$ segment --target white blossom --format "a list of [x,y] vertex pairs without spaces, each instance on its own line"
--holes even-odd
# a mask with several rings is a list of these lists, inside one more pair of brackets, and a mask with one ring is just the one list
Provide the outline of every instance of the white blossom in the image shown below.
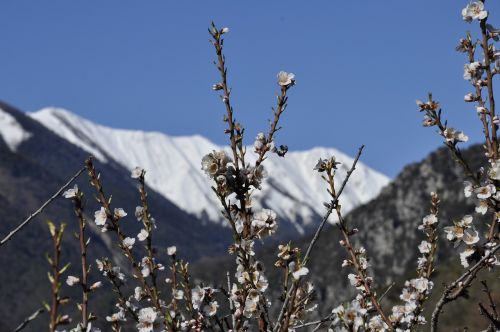
[[104,264],[101,260],[97,259],[96,260],[96,264],[99,270],[100,271],[102,272],[104,268]]
[[134,292],[134,296],[135,300],[140,301],[142,298],[144,294],[144,292],[141,287],[137,286],[136,288],[135,286]]
[[410,281],[411,286],[421,293],[425,293],[428,290],[432,288],[432,282],[429,282],[429,280],[423,277],[419,278],[413,279]]
[[240,234],[243,232],[244,227],[244,223],[242,219],[237,219],[235,222],[235,228],[237,233]]
[[495,160],[495,161],[491,163],[490,168],[488,171],[488,175],[490,179],[495,180],[500,180],[500,160]]
[[469,257],[475,253],[475,249],[469,247],[460,253],[460,258],[462,266],[466,267],[465,268],[469,267],[468,257]]
[[422,241],[418,248],[420,252],[420,253],[424,254],[426,253],[430,253],[431,249],[431,243],[430,243],[427,241]]
[[292,274],[295,280],[296,278],[296,280],[300,279],[301,276],[305,276],[309,273],[309,269],[305,267],[302,267],[300,268],[294,272]]
[[460,142],[467,142],[469,137],[465,135],[462,131],[458,131],[453,128],[449,127],[444,130],[442,134],[446,141],[451,143]]
[[254,289],[251,289],[248,293],[248,294],[245,300],[245,304],[243,313],[245,317],[250,318],[256,313],[258,308],[258,304],[260,300],[260,292]]
[[475,206],[475,210],[478,214],[479,213],[483,215],[486,214],[486,213],[488,209],[488,205],[487,201],[480,201],[476,207]]
[[167,253],[170,257],[171,256],[175,255],[177,250],[176,246],[171,246],[167,248]]
[[126,320],[125,316],[125,312],[123,310],[119,310],[117,313],[113,313],[111,316],[107,316],[106,319],[106,321],[111,322],[125,321]]
[[143,219],[144,215],[144,208],[141,206],[137,206],[135,210],[135,216],[139,222],[140,221]]
[[149,234],[146,229],[140,229],[142,230],[138,233],[137,237],[139,241],[144,241],[148,238]]
[[438,222],[437,216],[433,214],[428,214],[430,215],[425,216],[422,221],[422,225],[419,225],[418,229],[422,230],[423,229],[427,227],[430,227]]
[[131,178],[137,179],[140,178],[144,171],[143,169],[139,167],[135,167],[131,172]]
[[219,308],[217,301],[210,301],[209,304],[204,307],[204,313],[211,317],[215,315],[217,313],[217,309]]
[[114,214],[115,218],[122,218],[128,215],[127,214],[122,208],[121,208],[115,208],[114,210]]
[[200,309],[204,299],[205,295],[205,289],[200,287],[201,286],[197,286],[191,290],[191,294],[192,304],[194,309]]
[[139,331],[140,332],[148,332],[153,331],[153,329],[154,323],[157,317],[157,313],[155,309],[151,307],[146,307],[148,308],[143,308],[139,310],[138,317],[138,322],[137,327]]
[[104,207],[101,207],[101,209],[95,212],[94,216],[96,225],[101,226],[105,225],[107,218],[107,216],[106,211]]
[[464,234],[462,238],[462,241],[468,245],[472,245],[478,242],[479,240],[479,234],[476,230],[470,229],[468,229],[464,231]]
[[288,73],[284,71],[280,71],[277,76],[278,78],[278,84],[282,86],[287,86],[295,83],[295,75],[292,73]]
[[493,184],[489,184],[484,186],[476,188],[474,191],[479,199],[486,199],[492,196],[496,192],[496,188]]
[[202,164],[202,170],[209,176],[213,178],[217,175],[221,173],[225,173],[227,164],[230,160],[225,151],[214,151],[206,155],[202,159],[201,166]]
[[470,197],[474,191],[474,188],[471,182],[467,181],[465,181],[464,184],[464,193],[465,197]]
[[184,295],[184,291],[179,289],[175,289],[174,291],[173,289],[173,297],[178,300],[179,300],[183,299]]
[[262,235],[270,235],[274,233],[277,229],[276,214],[274,211],[268,209],[264,209],[254,214],[253,219],[251,223],[253,233],[259,237]]
[[482,70],[481,64],[478,62],[471,62],[473,63],[468,63],[464,64],[464,71],[463,78],[466,80],[479,79],[481,76],[483,71]]
[[135,242],[135,238],[127,237],[123,240],[123,246],[129,249],[133,249],[132,248]]
[[473,94],[471,93],[469,93],[464,96],[464,101],[466,102],[470,102],[474,101],[475,98]]
[[79,190],[77,184],[75,184],[73,188],[67,190],[63,193],[63,197],[68,199],[75,198]]
[[484,5],[481,1],[478,1],[470,3],[462,10],[462,15],[464,20],[470,23],[473,20],[481,20],[485,19],[488,15],[488,12],[484,9]]
[[90,286],[90,290],[94,290],[99,288],[102,287],[102,283],[103,282],[99,281],[94,283]]
[[147,257],[143,257],[141,263],[141,268],[142,266],[141,273],[144,276],[142,277],[147,277],[149,276],[151,272],[149,264],[149,258]]
[[73,276],[69,275],[71,276],[68,276],[66,280],[66,284],[69,286],[72,286],[80,282],[80,279],[77,277]]

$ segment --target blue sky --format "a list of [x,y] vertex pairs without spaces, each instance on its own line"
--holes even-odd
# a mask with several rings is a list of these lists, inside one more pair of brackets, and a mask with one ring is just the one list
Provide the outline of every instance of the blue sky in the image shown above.
[[[360,144],[367,144],[363,161],[393,178],[407,163],[419,160],[442,143],[432,129],[421,128],[421,116],[415,107],[415,98],[424,99],[428,91],[432,91],[443,107],[450,124],[466,131],[475,143],[479,141],[480,131],[474,108],[461,101],[470,88],[462,78],[464,57],[454,51],[458,39],[475,26],[463,22],[460,13],[467,1],[446,0],[392,1],[159,1],[106,0],[72,1],[63,0],[35,1],[18,0],[0,3],[2,18],[0,25],[1,63],[0,98],[26,111],[32,111],[48,106],[63,107],[99,123],[115,127],[159,131],[172,135],[201,134],[218,143],[226,143],[222,119],[224,107],[210,86],[219,80],[213,63],[214,51],[208,41],[207,28],[211,20],[231,29],[226,39],[226,51],[236,116],[246,127],[248,143],[252,143],[256,133],[265,130],[278,89],[275,76],[280,69],[296,73],[297,85],[290,92],[289,107],[283,117],[283,129],[278,136],[278,144],[287,144],[292,150],[305,149],[315,146],[332,146],[352,155]],[[487,1],[492,24],[500,26],[500,5],[498,1]]]

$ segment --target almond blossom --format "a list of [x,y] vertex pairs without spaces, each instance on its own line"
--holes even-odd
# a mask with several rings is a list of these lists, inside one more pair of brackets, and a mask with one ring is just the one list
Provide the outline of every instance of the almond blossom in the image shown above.
[[131,172],[131,178],[136,179],[140,178],[143,175],[144,171],[145,170],[140,167],[135,167]]
[[485,19],[488,15],[488,13],[484,8],[484,4],[480,1],[476,1],[478,2],[473,2],[468,4],[462,11],[463,20],[470,23],[473,20],[481,20]]
[[104,226],[106,222],[107,218],[107,216],[106,211],[104,207],[101,207],[100,210],[96,211],[94,215],[95,219],[94,220],[97,226]]
[[141,231],[139,232],[137,236],[138,240],[142,242],[143,241],[144,241],[148,238],[149,234],[146,229],[141,229]]
[[128,215],[127,214],[122,208],[115,208],[114,210],[114,214],[115,218],[120,219],[118,218],[122,218]]
[[278,79],[278,84],[282,86],[287,86],[295,84],[295,75],[292,73],[288,73],[284,71],[280,71],[277,75]]
[[68,286],[72,286],[80,282],[80,278],[73,276],[69,275],[71,276],[68,276],[66,282]]
[[123,246],[129,249],[133,249],[132,248],[135,242],[135,238],[127,237],[123,240]]
[[169,256],[173,256],[175,255],[177,250],[176,246],[172,246],[167,248],[167,253]]
[[469,137],[465,135],[462,131],[458,131],[453,128],[449,127],[444,130],[442,134],[446,141],[451,143],[462,142],[467,142]]
[[494,194],[496,193],[496,188],[493,184],[489,184],[482,187],[479,187],[474,190],[474,194],[475,192],[477,196],[477,198],[482,199],[486,199],[490,197]]
[[483,72],[482,67],[482,65],[478,62],[474,62],[470,63],[464,64],[464,71],[463,78],[466,80],[475,80],[480,79]]
[[78,186],[76,183],[73,188],[67,190],[63,193],[63,197],[68,199],[75,198],[77,195],[79,191]]
[[143,308],[139,310],[138,317],[138,322],[137,327],[139,332],[148,332],[153,331],[154,324],[156,320],[157,316],[157,313],[155,309],[151,307],[147,307],[149,308]]

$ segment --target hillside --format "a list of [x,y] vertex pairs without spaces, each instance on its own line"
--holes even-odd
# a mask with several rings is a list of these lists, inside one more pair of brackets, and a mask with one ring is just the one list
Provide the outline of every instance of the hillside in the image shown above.
[[[0,234],[3,237],[43,203],[47,199],[72,175],[83,166],[83,161],[88,157],[88,153],[67,142],[21,112],[5,104],[0,104],[1,134],[9,133],[10,137],[19,137],[15,140],[0,139],[0,209],[1,213]],[[78,250],[77,243],[71,239],[72,233],[78,228],[71,202],[59,197],[39,216],[5,245],[0,248],[0,266],[4,267],[0,276],[0,331],[9,331],[35,309],[48,297],[49,286],[46,276],[48,265],[45,259],[45,253],[49,252],[51,244],[45,221],[50,219],[58,223],[63,222],[68,224],[64,245],[65,251],[64,261],[77,261]],[[194,216],[187,213],[151,189],[149,195],[150,206],[158,225],[155,242],[161,250],[170,245],[176,245],[183,256],[192,261],[204,256],[221,255],[226,249],[228,236],[225,229],[216,225],[206,226]],[[133,211],[140,202],[135,183],[130,178],[130,171],[115,163],[97,163],[96,167],[101,171],[105,191],[113,197],[113,204],[117,207],[122,207],[130,214],[123,221],[123,227],[128,234],[137,234],[140,225],[133,216]],[[90,222],[89,235],[93,244],[89,253],[92,262],[96,257],[109,256],[115,257],[115,262],[120,263],[121,256],[115,255],[116,249],[110,243],[112,234],[102,233]],[[97,207],[84,172],[77,183],[86,194],[87,201],[86,212],[89,220],[93,220],[93,215]]]
[[[185,211],[195,215],[204,222],[225,223],[220,214],[220,204],[212,191],[210,181],[201,168],[201,160],[205,154],[224,148],[200,136],[173,137],[162,133],[117,129],[99,125],[65,110],[54,108],[47,108],[29,115],[67,141],[80,147],[104,163],[116,163],[129,169],[139,165],[148,171],[146,180],[151,187]],[[274,210],[283,221],[281,235],[294,237],[304,234],[306,230],[318,222],[322,209],[321,202],[327,199],[327,193],[322,189],[323,181],[314,176],[313,165],[321,156],[333,154],[346,165],[352,164],[352,158],[333,148],[315,148],[303,151],[293,151],[292,147],[283,159],[272,153],[264,165],[268,175],[266,185],[255,195],[258,206],[263,206]],[[346,191],[341,202],[347,211],[374,198],[390,180],[385,176],[360,162],[358,172],[352,177],[352,184]],[[257,156],[253,153],[253,147],[248,146],[246,158],[249,162],[253,162]],[[344,165],[339,171],[339,178],[347,171]],[[253,137],[248,137],[247,142],[252,144]]]
[[[439,149],[420,162],[408,165],[402,171],[374,200],[353,210],[345,219],[361,230],[354,238],[367,248],[371,269],[380,295],[393,280],[400,285],[416,270],[417,245],[423,240],[421,233],[415,230],[429,210],[429,192],[436,191],[441,199],[440,226],[441,230],[439,256],[442,266],[436,273],[436,281],[437,289],[441,289],[444,282],[450,282],[461,270],[458,253],[444,237],[442,228],[451,224],[451,220],[467,214],[474,214],[474,207],[470,199],[466,200],[463,193],[463,171],[452,159],[448,151],[444,149]],[[353,297],[354,289],[349,283],[347,276],[349,269],[341,268],[342,260],[347,257],[344,250],[339,244],[339,231],[331,225],[326,227],[315,248],[309,266],[311,278],[317,289],[317,298],[320,308],[318,317],[324,317],[332,308]],[[194,266],[195,275],[201,280],[224,280],[225,272],[234,270],[234,257],[223,259],[207,259]],[[465,321],[481,325],[482,319],[476,311],[466,313],[461,310],[460,300],[446,308],[443,320],[447,322],[448,330],[462,329]],[[273,265],[276,260],[277,247],[261,249],[262,259],[267,269],[267,274],[274,282],[282,277]],[[484,160],[482,147],[474,146],[464,151],[465,158],[470,161],[474,169],[478,169]],[[313,235],[308,235],[293,244],[304,249]],[[396,300],[402,288],[394,287],[389,294],[388,299]],[[494,280],[491,284],[496,296],[500,297],[499,283]],[[472,291],[474,299],[483,296],[477,286]],[[454,315],[460,315],[461,319],[453,319]],[[279,304],[274,303],[274,311]],[[279,290],[274,289],[275,296]]]

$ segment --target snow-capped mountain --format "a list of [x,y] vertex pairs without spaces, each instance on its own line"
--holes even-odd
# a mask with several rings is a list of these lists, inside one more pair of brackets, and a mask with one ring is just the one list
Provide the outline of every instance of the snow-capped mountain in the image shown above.
[[[104,163],[115,162],[130,169],[140,165],[147,171],[146,180],[149,186],[184,210],[202,219],[220,223],[221,219],[219,203],[212,191],[210,180],[201,169],[201,159],[206,153],[223,148],[200,136],[173,137],[157,132],[147,132],[135,130],[125,130],[106,127],[92,122],[63,109],[53,108],[46,108],[29,115],[55,133],[69,142],[78,146]],[[337,175],[339,184],[353,161],[352,158],[333,148],[314,148],[306,151],[289,151],[284,159],[272,154],[264,164],[269,175],[261,192],[256,193],[256,205],[273,209],[281,217],[291,222],[300,234],[324,212],[323,202],[328,201],[325,183],[313,169],[317,160],[334,155],[341,164]],[[341,202],[345,213],[374,198],[389,181],[387,177],[360,162],[343,194]],[[255,156],[249,148],[248,158],[251,163]]]

